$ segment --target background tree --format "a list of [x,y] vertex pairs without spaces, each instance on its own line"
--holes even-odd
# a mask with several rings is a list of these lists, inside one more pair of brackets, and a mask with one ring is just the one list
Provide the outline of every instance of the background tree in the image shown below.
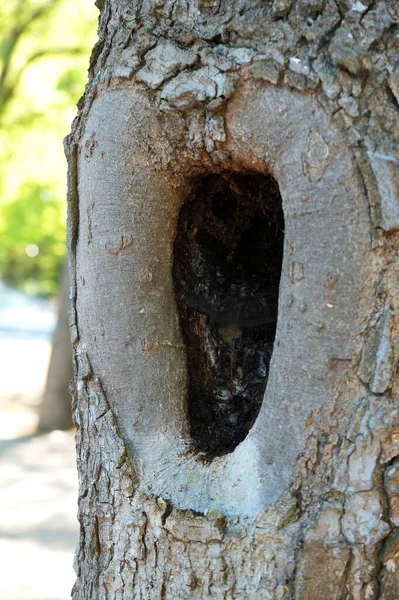
[[208,0],[128,2],[102,1],[99,39],[92,56],[89,84],[67,146],[69,161],[69,242],[72,294],[70,319],[76,371],[77,450],[80,482],[79,511],[81,531],[74,599],[190,598],[329,599],[379,598],[387,600],[398,596],[398,325],[394,318],[398,305],[398,78],[397,67],[399,14],[395,2],[309,0],[241,1]]
[[72,350],[71,346],[68,317],[69,278],[67,263],[65,260],[59,285],[57,300],[57,323],[52,339],[51,353],[44,392],[39,409],[39,418],[37,428],[39,432],[58,430],[66,430],[73,427],[71,404],[71,397],[69,389],[73,376]]

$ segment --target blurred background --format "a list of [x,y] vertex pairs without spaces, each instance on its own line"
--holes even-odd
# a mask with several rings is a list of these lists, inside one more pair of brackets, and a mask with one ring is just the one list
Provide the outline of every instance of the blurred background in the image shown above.
[[66,308],[68,289],[67,271],[65,267],[66,167],[62,142],[76,113],[76,103],[84,90],[90,52],[96,38],[97,11],[92,0],[4,0],[0,5],[0,554],[2,561],[0,580],[0,600],[63,600],[69,598],[74,579],[72,565],[77,536],[77,489],[74,441],[68,385],[72,376],[71,353]]

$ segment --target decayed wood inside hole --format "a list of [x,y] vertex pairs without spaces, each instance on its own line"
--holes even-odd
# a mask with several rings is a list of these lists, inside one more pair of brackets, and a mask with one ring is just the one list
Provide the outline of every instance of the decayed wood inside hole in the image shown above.
[[270,176],[227,172],[221,175],[207,175],[197,182],[195,191],[182,207],[174,247],[173,275],[181,329],[186,349],[189,382],[187,395],[188,411],[193,449],[209,459],[232,451],[245,437],[252,426],[260,409],[267,381],[277,322],[279,286],[283,254],[284,224],[281,198],[276,180]]

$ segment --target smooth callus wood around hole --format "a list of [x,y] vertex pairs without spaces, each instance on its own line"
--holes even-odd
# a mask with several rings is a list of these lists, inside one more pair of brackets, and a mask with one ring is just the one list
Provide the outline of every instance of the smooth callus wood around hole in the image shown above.
[[100,379],[138,473],[140,488],[146,493],[161,496],[179,507],[201,512],[213,508],[227,514],[253,517],[280,498],[294,478],[297,457],[309,437],[308,418],[357,380],[351,365],[355,364],[362,344],[358,299],[363,296],[368,277],[369,217],[364,191],[352,155],[339,132],[313,97],[259,82],[244,84],[229,101],[225,115],[226,140],[221,162],[215,168],[182,150],[170,167],[174,123],[166,114],[161,121],[152,103],[140,87],[109,89],[93,101],[82,142],[93,151],[80,154],[78,163],[79,231],[76,254],[79,270],[76,292],[76,313],[84,316],[79,327],[80,344],[90,349],[92,370]]

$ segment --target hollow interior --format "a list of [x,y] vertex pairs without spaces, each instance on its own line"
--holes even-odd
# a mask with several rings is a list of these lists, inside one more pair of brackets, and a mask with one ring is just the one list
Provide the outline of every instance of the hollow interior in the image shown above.
[[260,409],[267,381],[277,322],[279,286],[283,255],[284,223],[281,198],[277,182],[270,176],[227,172],[220,175],[207,175],[198,182],[194,192],[181,209],[174,246],[173,276],[181,329],[186,349],[189,381],[187,403],[193,449],[209,459],[232,451],[245,437],[252,426]]

